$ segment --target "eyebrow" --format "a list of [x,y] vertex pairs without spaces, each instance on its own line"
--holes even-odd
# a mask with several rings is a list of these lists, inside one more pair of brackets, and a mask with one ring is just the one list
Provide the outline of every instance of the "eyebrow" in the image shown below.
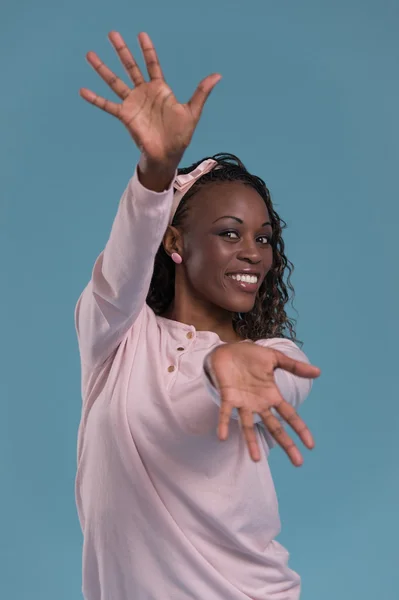
[[[214,223],[222,219],[226,219],[227,218],[232,219],[240,223],[241,224],[243,224],[243,220],[237,217],[229,215],[225,215],[225,216],[220,217],[213,222]],[[260,226],[263,227],[269,225],[271,226],[271,224],[269,221],[264,223]]]

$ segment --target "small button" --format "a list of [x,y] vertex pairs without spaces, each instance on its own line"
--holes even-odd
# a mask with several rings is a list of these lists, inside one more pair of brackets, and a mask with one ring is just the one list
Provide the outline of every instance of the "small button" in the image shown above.
[[193,331],[192,333],[191,331],[187,333],[186,336],[188,339],[192,339],[194,334],[193,335]]
[[177,350],[180,351],[184,351],[184,347],[178,347]]
[[168,367],[168,372],[173,372],[175,369],[176,368],[172,365]]

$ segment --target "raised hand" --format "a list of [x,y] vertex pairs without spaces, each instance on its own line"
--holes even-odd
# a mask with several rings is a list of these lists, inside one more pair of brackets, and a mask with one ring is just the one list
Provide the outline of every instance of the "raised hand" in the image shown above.
[[221,78],[219,74],[210,75],[201,81],[189,102],[185,104],[180,104],[165,81],[155,49],[148,34],[140,33],[138,37],[148,71],[149,81],[145,81],[144,77],[133,56],[119,32],[110,32],[109,38],[133,84],[133,89],[128,86],[107,67],[94,52],[88,52],[87,59],[89,63],[122,101],[117,103],[108,100],[85,88],[80,89],[80,95],[87,101],[119,119],[125,126],[140,150],[154,164],[172,164],[177,166],[192,137],[205,103],[211,91]]
[[274,408],[285,421],[292,427],[306,447],[310,449],[314,447],[313,437],[306,425],[292,406],[285,401],[278,390],[274,377],[274,369],[280,368],[303,378],[317,378],[320,374],[320,368],[288,357],[280,352],[250,342],[225,344],[215,349],[209,357],[210,374],[220,392],[221,402],[218,435],[221,440],[227,439],[229,422],[234,408],[238,410],[244,434],[251,457],[255,461],[260,460],[260,453],[254,427],[253,413],[258,413],[262,418],[263,423],[280,446],[284,449],[295,466],[300,466],[303,460],[300,452],[280,422],[269,409]]

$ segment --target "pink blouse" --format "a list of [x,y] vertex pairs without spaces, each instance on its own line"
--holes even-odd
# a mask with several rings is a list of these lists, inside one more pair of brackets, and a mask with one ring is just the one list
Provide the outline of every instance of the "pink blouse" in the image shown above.
[[[298,600],[300,592],[300,577],[288,567],[288,553],[275,539],[280,530],[278,504],[268,462],[271,437],[261,424],[256,426],[262,457],[258,464],[251,460],[236,411],[230,424],[228,441],[221,442],[216,435],[219,413],[219,396],[204,376],[204,357],[222,341],[214,332],[198,331],[192,326],[156,316],[146,303],[156,253],[166,229],[173,196],[172,187],[161,193],[150,192],[139,183],[136,170],[121,199],[107,245],[95,262],[91,278],[76,304],[75,319],[81,362],[82,415],[78,433],[77,471],[75,487],[77,508],[83,535],[83,596],[90,600]],[[277,369],[276,380],[284,399],[298,407],[310,391],[311,382]],[[275,348],[297,359],[307,361],[306,357],[293,342],[283,339],[268,339],[257,343]]]

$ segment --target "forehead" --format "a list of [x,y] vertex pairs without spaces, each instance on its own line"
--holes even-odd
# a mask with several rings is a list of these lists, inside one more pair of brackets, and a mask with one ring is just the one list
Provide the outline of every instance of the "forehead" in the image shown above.
[[197,223],[211,223],[222,216],[229,215],[239,218],[246,224],[252,225],[257,228],[263,223],[270,220],[268,211],[264,200],[260,194],[250,185],[239,182],[214,182],[203,186],[191,199],[191,212]]

